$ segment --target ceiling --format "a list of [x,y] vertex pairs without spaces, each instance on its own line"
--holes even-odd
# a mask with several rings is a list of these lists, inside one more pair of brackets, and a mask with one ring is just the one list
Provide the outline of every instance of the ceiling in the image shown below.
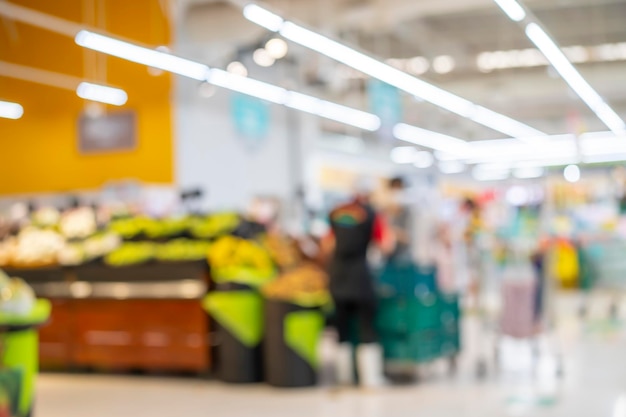
[[[533,48],[521,27],[508,19],[492,0],[270,0],[265,3],[287,18],[301,22],[383,59],[421,56],[431,61],[438,56],[450,55],[456,63],[455,70],[446,74],[438,74],[431,69],[419,77],[480,104],[512,117],[550,134],[564,133],[579,129],[593,131],[608,130],[548,66],[481,71],[477,64],[477,55],[483,52]],[[224,66],[240,51],[249,51],[269,35],[266,31],[244,20],[239,9],[226,1],[212,0],[177,0],[178,20],[182,35],[178,42],[199,52],[214,65]],[[607,43],[626,42],[626,0],[527,0],[526,4],[562,47],[579,45],[589,47]],[[338,101],[368,108],[364,81],[344,79],[343,74],[349,73],[340,65],[293,46],[292,50],[307,84],[314,85],[318,93]],[[500,134],[407,96],[405,100],[405,120],[422,127],[468,139],[499,138]],[[609,62],[582,63],[577,65],[582,74],[622,117],[626,119],[626,60]],[[265,71],[258,71],[259,77],[272,77]]]

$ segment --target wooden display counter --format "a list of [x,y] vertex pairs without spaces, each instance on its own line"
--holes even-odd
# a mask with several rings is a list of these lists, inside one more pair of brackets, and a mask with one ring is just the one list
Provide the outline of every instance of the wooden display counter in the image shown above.
[[49,275],[41,271],[10,271],[11,275],[23,277],[32,285],[38,296],[48,298],[52,303],[52,313],[49,323],[40,331],[40,361],[42,369],[64,370],[71,369],[171,371],[204,372],[209,369],[208,317],[201,307],[200,299],[206,291],[206,272],[203,263],[186,263],[182,264],[153,264],[129,268],[109,268],[103,265],[92,265],[87,268],[63,269],[63,281],[58,281],[58,269]]

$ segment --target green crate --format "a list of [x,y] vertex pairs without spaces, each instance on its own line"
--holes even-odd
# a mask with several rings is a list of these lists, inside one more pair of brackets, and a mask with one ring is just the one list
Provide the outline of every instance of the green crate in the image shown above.
[[460,352],[461,344],[460,333],[457,329],[456,331],[444,331],[440,332],[439,339],[440,351],[442,356],[448,356],[456,354]]
[[441,318],[438,299],[435,293],[429,293],[423,296],[412,298],[408,304],[408,325],[410,333],[426,330],[436,329],[440,326]]
[[391,361],[408,361],[412,360],[410,345],[406,337],[400,336],[387,336],[381,335],[381,344],[383,348],[384,352],[385,359]]
[[404,334],[409,330],[408,325],[408,304],[405,298],[389,298],[387,299],[380,299],[378,307],[377,327],[381,333],[400,334]]
[[417,362],[422,362],[432,360],[440,356],[441,342],[437,331],[422,331],[413,333],[409,336],[412,359]]

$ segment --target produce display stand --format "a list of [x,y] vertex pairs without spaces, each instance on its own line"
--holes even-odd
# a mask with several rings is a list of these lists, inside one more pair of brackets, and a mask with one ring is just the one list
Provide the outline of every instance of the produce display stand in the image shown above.
[[383,348],[387,368],[391,370],[405,370],[407,365],[423,364],[442,358],[448,358],[452,372],[456,369],[456,360],[461,348],[460,313],[459,298],[455,295],[441,294],[436,288],[436,271],[435,267],[418,266],[408,263],[389,263],[381,272],[379,279],[379,309],[377,322],[379,334]]
[[224,287],[220,290],[210,292],[203,300],[203,306],[206,312],[210,314],[214,321],[215,327],[217,365],[215,371],[218,378],[224,382],[240,384],[260,382],[263,380],[262,358],[262,342],[264,331],[263,302],[260,295],[252,289],[243,289],[236,286],[230,288]]
[[273,386],[289,388],[313,386],[317,384],[317,370],[318,364],[317,347],[324,325],[324,317],[319,308],[305,307],[290,303],[268,300],[265,304],[265,316],[267,324],[264,347],[265,381]]
[[50,317],[51,305],[47,300],[40,299],[36,301],[33,311],[26,315],[20,315],[5,313],[0,313],[0,336],[2,344],[2,359],[1,366],[5,369],[18,371],[21,378],[21,382],[19,390],[19,401],[16,408],[17,417],[31,416],[33,411],[35,381],[38,370],[38,327],[46,323]]
[[123,371],[133,370],[205,373],[211,364],[208,343],[208,318],[201,305],[201,299],[206,294],[207,270],[206,261],[192,262],[155,262],[125,267],[110,267],[101,262],[94,262],[76,267],[9,270],[10,275],[21,277],[33,287],[37,296],[49,299],[53,307],[49,325],[41,329],[39,345],[41,368],[59,370],[85,369]]

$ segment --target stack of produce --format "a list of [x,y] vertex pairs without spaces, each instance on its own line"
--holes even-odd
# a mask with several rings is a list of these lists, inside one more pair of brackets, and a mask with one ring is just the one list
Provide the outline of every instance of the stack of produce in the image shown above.
[[181,235],[186,232],[189,226],[189,220],[185,217],[180,217],[176,218],[156,219],[146,219],[143,224],[143,231],[147,238],[152,239],[159,239],[176,237]]
[[219,213],[203,217],[192,218],[189,222],[189,229],[192,236],[202,239],[212,239],[229,234],[235,230],[240,223],[240,217],[235,213],[230,213]]
[[96,217],[94,211],[89,207],[81,207],[68,211],[62,215],[59,224],[59,230],[63,236],[69,239],[84,239],[94,234],[97,229]]
[[32,221],[33,225],[43,228],[56,227],[59,223],[61,219],[61,214],[56,208],[52,207],[42,207],[34,212],[32,217]]
[[63,236],[52,230],[45,230],[32,227],[27,227],[20,232],[16,237],[6,239],[0,246],[0,265],[22,268],[28,268],[48,266],[57,264],[58,253],[63,247],[65,243]]
[[191,261],[202,260],[206,258],[206,255],[210,247],[210,242],[180,238],[161,244],[156,247],[156,259],[163,261]]
[[151,261],[155,257],[156,247],[154,243],[146,242],[125,242],[121,246],[105,256],[103,261],[108,265],[114,267],[120,267],[141,264]]
[[113,232],[105,232],[94,235],[81,242],[67,242],[58,254],[58,260],[60,265],[68,266],[77,265],[100,258],[112,252],[122,244],[121,238]]
[[150,218],[139,216],[141,217],[133,217],[123,218],[112,220],[108,226],[108,228],[110,231],[119,235],[124,239],[132,239],[144,233],[146,226],[146,224],[150,222]]
[[280,276],[275,280],[267,284],[262,287],[262,293],[267,299],[287,302],[307,307],[315,307],[327,305],[330,301],[330,295],[328,289],[329,279],[325,271],[314,264],[306,263]]
[[256,286],[260,286],[274,278],[275,274],[275,266],[268,252],[260,245],[255,242],[231,236],[226,236],[217,240],[211,247],[208,252],[208,261],[211,267],[214,280],[219,283],[228,282],[234,282]]
[[262,238],[261,242],[280,269],[285,271],[295,267],[301,263],[302,261],[300,254],[294,241],[286,236],[276,233],[269,233]]

